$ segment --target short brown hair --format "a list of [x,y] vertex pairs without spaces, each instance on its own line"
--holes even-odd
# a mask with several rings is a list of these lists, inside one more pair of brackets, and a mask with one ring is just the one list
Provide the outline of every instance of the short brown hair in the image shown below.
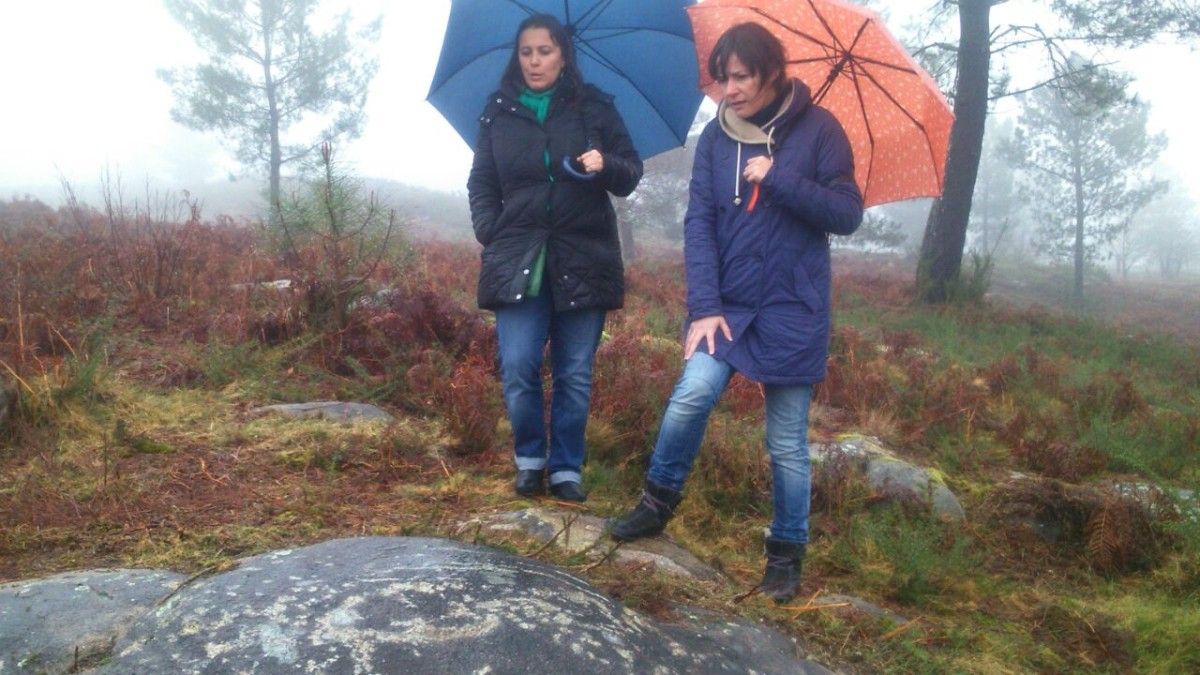
[[783,46],[779,39],[763,26],[754,22],[746,22],[731,27],[720,36],[709,56],[708,63],[708,72],[713,79],[719,81],[725,79],[729,58],[734,54],[747,67],[752,75],[773,76],[773,80],[767,84],[778,87],[782,83],[786,66],[786,59]]

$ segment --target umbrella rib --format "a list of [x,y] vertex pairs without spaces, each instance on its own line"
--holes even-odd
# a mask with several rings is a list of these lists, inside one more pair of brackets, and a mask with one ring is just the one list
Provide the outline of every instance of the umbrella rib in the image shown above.
[[495,52],[510,49],[509,45],[499,45],[481,53],[457,69],[439,85],[436,89],[432,89],[427,95],[427,99],[431,97],[457,75],[462,72],[473,64],[489,56]]
[[522,2],[518,0],[505,0],[506,2],[519,8],[526,12],[527,14],[532,15],[538,13],[535,9]]
[[937,171],[937,165],[936,154],[932,146],[932,141],[927,130],[922,122],[921,122],[885,88],[875,78],[871,73],[864,68],[858,67],[861,74],[876,86],[881,92],[886,97],[906,116],[921,133],[925,140],[927,148],[930,154],[931,164],[934,170],[936,177]]
[[576,36],[588,30],[598,17],[611,6],[614,0],[605,0],[605,1],[594,5],[588,10],[576,21]]
[[682,144],[686,141],[686,134],[682,137],[673,129],[670,123],[657,108],[656,106],[650,103],[651,97],[637,84],[633,81],[618,67],[605,57],[586,40],[581,39],[577,36],[576,40],[581,51],[593,58],[598,64],[620,77],[646,101],[647,105],[678,141]]
[[[798,36],[827,49],[837,52],[840,45],[827,43],[807,33],[782,22],[773,16],[757,8],[750,8],[753,12],[758,14],[765,19],[778,25],[782,28]],[[704,8],[703,4],[695,6],[698,8]],[[836,44],[836,37],[834,41]]]
[[851,54],[867,28],[871,21],[870,19],[866,19],[860,26],[854,37],[854,40],[846,50],[847,54]]
[[[636,32],[640,32],[653,33],[677,38],[685,41],[690,44],[693,42],[691,34],[685,36],[675,32],[663,29],[638,26],[607,26],[602,29],[597,29],[597,31],[612,31],[612,34],[607,33],[589,38],[593,42],[597,40],[610,38]],[[584,32],[580,31],[577,34]]]
[[841,75],[847,65],[853,63],[855,56],[852,51],[860,40],[866,28],[871,21],[868,19],[861,25],[856,33],[853,41],[847,49],[833,65],[824,82],[816,94],[813,100],[820,101],[832,86],[837,78]]
[[861,189],[865,200],[865,197],[871,183],[875,160],[875,139],[870,119],[866,112],[866,106],[858,79],[856,70],[852,63],[850,79],[855,89],[855,93],[859,104],[859,111],[866,129],[869,144],[871,149],[870,154],[870,160],[867,167],[867,176]]
[[813,0],[808,0],[808,3],[812,11],[826,31],[830,38],[835,44],[838,49],[843,52],[848,52],[849,50],[843,47],[841,42],[822,14],[816,7]]
[[824,56],[799,59],[792,59],[787,61],[787,64],[792,65],[800,65],[821,62],[833,62],[836,57],[835,55],[828,55]]
[[911,74],[916,74],[916,70],[911,67],[897,65],[869,57],[853,54],[851,51],[866,28],[871,22],[870,18],[863,23],[855,37],[855,43],[848,48],[842,47],[840,42],[834,37],[835,44],[828,44],[808,34],[793,27],[758,9],[753,9],[756,13],[777,24],[782,28],[798,36],[806,39],[824,48],[835,52],[829,56],[806,59],[789,60],[788,64],[799,64],[833,60],[839,51],[850,54],[852,59]]
[[913,67],[902,66],[895,64],[868,57],[864,57],[857,55],[853,55],[851,59],[860,64],[870,64],[900,72],[907,73],[913,75],[917,75],[917,71]]

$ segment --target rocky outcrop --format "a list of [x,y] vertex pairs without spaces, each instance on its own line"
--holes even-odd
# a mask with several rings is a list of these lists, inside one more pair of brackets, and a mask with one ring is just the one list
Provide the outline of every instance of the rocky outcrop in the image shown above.
[[340,422],[350,422],[358,420],[379,421],[390,423],[395,419],[392,415],[374,405],[350,402],[328,401],[271,405],[255,408],[250,411],[251,416],[278,414],[299,419],[324,419]]
[[903,500],[917,500],[926,502],[937,515],[952,521],[965,520],[965,511],[958,500],[935,471],[911,464],[897,456],[876,439],[858,435],[847,435],[832,443],[813,443],[810,447],[810,455],[816,471],[820,471],[820,465],[840,457],[848,458],[855,469],[864,474],[873,493],[879,497]]
[[607,535],[607,524],[604,519],[591,515],[540,508],[534,508],[521,511],[501,513],[476,519],[462,524],[461,531],[467,531],[473,527],[480,527],[491,533],[511,531],[519,531],[543,543],[553,542],[560,548],[571,553],[585,553],[589,558],[597,560],[606,556],[612,561],[634,563],[652,563],[658,570],[678,576],[713,581],[725,579],[722,574],[693,555],[690,551],[663,537],[655,537],[624,543],[618,547]]
[[150,570],[98,570],[62,574],[38,580],[0,585],[0,673],[66,673],[106,660],[114,643],[136,620],[153,608],[158,601],[176,588],[185,577],[175,573]]
[[[94,574],[4,586],[0,631],[6,640],[0,671],[63,672],[70,669],[110,673],[382,673],[403,672],[522,673],[721,673],[828,673],[822,666],[800,659],[795,641],[751,621],[726,619],[702,610],[682,608],[680,623],[659,624],[617,603],[580,578],[550,565],[477,546],[439,539],[369,537],[338,540],[246,558],[226,572],[183,580],[177,575],[144,578],[140,585],[129,585],[130,571],[101,588]],[[100,634],[99,647],[77,663],[72,654],[84,635]],[[40,646],[16,645],[11,635],[23,640],[41,634]],[[127,597],[125,585],[141,589],[136,598]],[[58,589],[58,600],[46,600],[49,588]],[[132,616],[141,614],[125,632]]]
[[[638,564],[652,563],[655,570],[679,577],[708,581],[730,581],[725,575],[664,535],[616,544],[607,534],[607,522],[597,517],[566,511],[543,508],[534,508],[521,511],[501,513],[461,523],[459,532],[469,536],[473,528],[492,534],[518,531],[546,545],[553,545],[569,553],[584,553],[589,559],[596,560],[607,557],[610,561]],[[811,600],[813,605],[826,606],[837,614],[857,613],[899,625],[908,621],[905,617],[862,599],[849,595],[823,593]],[[678,610],[683,617],[701,614],[701,610],[681,606]],[[797,598],[793,604],[800,604],[803,599]],[[765,528],[762,536],[768,536]]]

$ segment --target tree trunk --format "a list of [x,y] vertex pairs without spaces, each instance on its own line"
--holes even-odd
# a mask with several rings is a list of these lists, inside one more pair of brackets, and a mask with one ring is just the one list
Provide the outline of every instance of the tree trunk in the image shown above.
[[632,263],[637,258],[633,229],[632,224],[628,218],[618,218],[618,224],[619,236],[621,247],[623,261],[626,263]]
[[1085,224],[1082,166],[1082,158],[1080,149],[1077,145],[1072,154],[1074,191],[1075,195],[1075,203],[1074,207],[1075,215],[1074,268],[1073,301],[1077,308],[1083,308],[1083,292],[1085,257],[1085,234],[1084,230]]
[[635,240],[632,223],[635,216],[631,200],[627,198],[620,198],[613,201],[614,209],[616,216],[622,259],[625,264],[632,263],[636,258],[636,251]]
[[279,118],[277,86],[273,78],[272,67],[272,54],[273,30],[276,17],[273,12],[274,6],[264,5],[261,8],[261,19],[263,42],[263,84],[268,106],[269,158],[269,192],[270,210],[272,214],[277,214],[281,205],[281,170],[282,158],[279,134]]
[[267,83],[267,93],[269,112],[269,125],[270,147],[269,167],[270,183],[269,191],[270,209],[274,212],[280,209],[281,203],[281,167],[282,159],[279,132],[279,114],[276,99],[275,85],[271,79],[268,66]]
[[959,279],[968,224],[981,153],[987,112],[990,57],[989,29],[991,0],[961,0],[959,4],[960,36],[953,124],[945,170],[945,180],[942,197],[934,201],[924,234],[917,272],[917,285],[920,298],[926,302],[939,303],[947,301]]
[[272,108],[270,126],[270,179],[269,196],[272,210],[278,209],[281,203],[281,164],[282,160],[278,128],[278,112]]

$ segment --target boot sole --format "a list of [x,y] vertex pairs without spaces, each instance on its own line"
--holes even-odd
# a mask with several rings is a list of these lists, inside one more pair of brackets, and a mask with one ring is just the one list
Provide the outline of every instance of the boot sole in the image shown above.
[[623,536],[610,529],[608,533],[611,538],[617,541],[624,542],[631,542],[636,540],[658,536],[662,534],[665,528],[661,528],[657,530],[631,536]]
[[778,594],[767,591],[763,591],[763,593],[772,599],[777,604],[783,604],[792,601],[798,594],[798,592],[787,595]]

